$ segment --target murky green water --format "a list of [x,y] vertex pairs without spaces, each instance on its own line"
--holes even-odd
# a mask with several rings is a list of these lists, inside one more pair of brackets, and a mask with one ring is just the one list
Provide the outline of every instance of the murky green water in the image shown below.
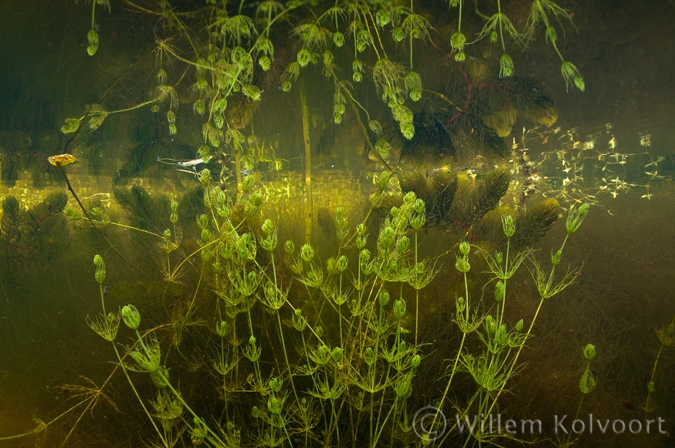
[[[666,62],[673,56],[673,4],[559,2],[564,11],[547,2],[322,2],[260,3],[129,1],[98,4],[79,2],[28,4],[8,0],[0,6],[0,16],[7,18],[0,41],[0,197],[0,447],[177,446],[512,446],[665,447],[673,445],[675,342],[673,295],[675,231],[672,75]],[[499,7],[513,25],[489,28]],[[521,49],[529,18],[537,20],[527,49]],[[546,31],[544,14],[557,32]]]

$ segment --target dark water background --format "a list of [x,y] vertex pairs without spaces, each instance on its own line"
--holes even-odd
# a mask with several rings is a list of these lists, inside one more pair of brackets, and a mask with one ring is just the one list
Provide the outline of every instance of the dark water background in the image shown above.
[[[554,96],[559,112],[558,126],[579,142],[595,141],[596,154],[612,153],[629,154],[621,180],[630,184],[614,198],[604,191],[579,232],[567,244],[563,264],[584,265],[576,284],[546,303],[522,361],[527,363],[525,374],[516,378],[503,404],[514,418],[542,418],[575,412],[578,401],[578,379],[583,369],[580,347],[593,342],[599,354],[592,367],[599,386],[584,402],[584,413],[611,419],[643,419],[647,384],[659,345],[654,329],[669,324],[675,315],[675,190],[672,184],[675,156],[675,3],[666,1],[563,2],[572,13],[579,33],[569,30],[560,50],[576,63],[586,82],[586,92],[565,91],[558,60],[542,40],[515,57],[518,73],[540,79]],[[110,109],[128,107],[143,100],[145,86],[152,81],[153,20],[113,3],[113,14],[98,12],[102,46],[94,59],[86,56],[87,7],[67,1],[25,2],[5,1],[0,4],[0,53],[4,61],[0,65],[0,200],[12,194],[27,205],[38,203],[51,191],[67,191],[59,172],[45,162],[66,143],[58,130],[66,117],[80,115],[84,104],[104,101]],[[81,374],[100,385],[112,369],[110,348],[85,325],[85,317],[97,312],[99,305],[91,261],[94,253],[107,250],[87,228],[66,226],[56,231],[40,252],[7,261],[0,272],[0,438],[33,429],[35,417],[47,422],[74,404],[68,384],[82,383]],[[194,177],[155,162],[158,157],[193,158],[201,130],[185,129],[174,138],[166,132],[164,120],[145,110],[110,118],[97,132],[72,143],[80,162],[72,168],[72,178],[83,198],[99,197],[103,204],[113,204],[110,194],[113,177],[129,184],[139,181],[150,190],[179,194],[194,185]],[[276,187],[281,198],[265,209],[281,223],[280,240],[303,240],[303,218],[296,213],[302,198],[300,110],[272,88],[266,101],[279,104],[282,112],[262,113],[257,122],[270,136],[276,135],[289,166],[285,173],[268,173],[263,180]],[[352,159],[344,170],[318,154],[314,196],[316,208],[348,207],[352,224],[359,221],[373,186],[364,174],[371,166]],[[143,309],[148,322],[161,322],[167,306],[162,284],[148,282],[108,251],[102,253],[108,265],[107,298],[110,309],[132,302]],[[675,347],[665,347],[655,376],[657,415],[665,419],[668,435],[596,436],[583,439],[582,446],[674,446],[675,417]],[[139,406],[129,398],[125,412],[118,413],[102,405],[81,421],[68,446],[137,446],[143,423],[133,418]],[[426,293],[423,305],[430,310],[424,324],[449,350],[440,349],[427,368],[425,381],[434,381],[443,370],[442,359],[450,357],[454,335],[448,329],[457,282],[453,256],[444,257],[442,271]],[[525,271],[514,282],[510,313],[531,315],[537,305],[531,280]],[[72,425],[72,420],[48,428],[47,435],[0,442],[0,446],[58,446]],[[439,229],[420,234],[423,256],[439,255],[438,242],[452,238]],[[543,258],[565,237],[562,219],[536,246]],[[531,139],[533,151],[555,153],[563,146],[558,133]],[[134,243],[120,231],[114,240],[138,262],[153,266],[155,261],[134,250]],[[645,164],[660,158],[660,176],[646,188]],[[566,175],[551,165],[550,188],[557,189]],[[126,382],[114,382],[109,393],[124,402]],[[584,185],[591,194],[599,191],[601,172]],[[328,237],[316,230],[318,244],[329,245]],[[175,376],[190,381],[190,371],[179,371]],[[348,134],[340,136],[345,145],[355,142]],[[119,210],[110,213],[124,219]],[[521,135],[517,125],[512,136]]]

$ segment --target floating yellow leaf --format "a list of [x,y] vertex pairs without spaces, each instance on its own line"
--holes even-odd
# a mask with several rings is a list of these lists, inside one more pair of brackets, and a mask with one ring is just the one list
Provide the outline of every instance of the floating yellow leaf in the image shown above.
[[67,165],[72,163],[76,161],[75,155],[67,154],[58,154],[48,158],[48,162],[54,166],[58,167]]

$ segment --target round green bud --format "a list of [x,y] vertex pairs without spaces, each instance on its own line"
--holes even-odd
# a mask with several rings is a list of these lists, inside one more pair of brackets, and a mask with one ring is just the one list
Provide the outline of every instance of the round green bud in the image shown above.
[[379,302],[381,307],[383,307],[387,305],[390,299],[390,295],[386,289],[382,289],[379,294],[378,297]]
[[510,214],[504,214],[501,216],[503,232],[507,238],[511,238],[515,233],[515,229],[516,229],[514,217]]
[[311,245],[307,243],[302,246],[301,251],[301,258],[308,263],[312,261],[313,258],[315,253],[314,250]]
[[339,347],[337,347],[333,349],[332,354],[332,358],[335,363],[337,363],[341,362],[343,355],[343,350]]
[[282,90],[287,93],[290,92],[290,91],[292,87],[292,83],[289,81],[284,81],[282,84]]
[[379,236],[379,242],[383,249],[389,249],[394,245],[395,241],[395,232],[393,228],[387,226],[382,229]]
[[463,50],[465,43],[466,39],[462,32],[457,31],[459,32],[456,32],[451,36],[450,43],[452,49],[460,52]]
[[455,266],[458,271],[462,273],[468,273],[470,270],[470,264],[466,258],[464,257],[458,257]]
[[141,318],[140,313],[134,305],[127,305],[122,308],[122,317],[125,324],[128,327],[133,330],[137,330],[140,326]]
[[403,300],[399,298],[394,303],[394,315],[397,319],[401,319],[405,314],[406,310],[406,302]]
[[398,27],[395,27],[392,31],[392,38],[393,38],[395,42],[401,42],[405,37],[405,33],[402,28]]
[[519,332],[523,329],[524,325],[524,323],[523,319],[520,319],[515,326],[515,330]]
[[596,351],[595,346],[591,344],[587,344],[587,345],[584,349],[584,356],[589,362],[593,360],[596,356]]
[[470,249],[470,243],[469,243],[466,241],[462,241],[459,245],[459,249],[461,254],[465,256],[469,253]]
[[285,251],[290,255],[292,255],[293,254],[295,250],[295,246],[293,241],[291,240],[287,240],[284,245]]
[[337,263],[337,268],[339,272],[344,272],[347,267],[348,263],[348,258],[344,255],[342,255],[338,258]]
[[397,250],[401,255],[405,254],[408,250],[410,246],[410,241],[408,237],[404,235],[396,242],[396,246]]
[[271,60],[267,55],[261,57],[258,61],[259,64],[263,71],[267,71],[270,69],[272,61]]
[[362,74],[359,72],[354,72],[353,74],[353,78],[354,82],[358,82],[357,83],[362,81]]
[[345,41],[344,35],[340,32],[338,31],[333,34],[333,41],[336,46],[336,47],[340,48],[344,45]]
[[464,52],[463,51],[461,52],[457,52],[454,56],[455,61],[458,62],[463,62],[466,58],[466,56]]
[[274,227],[273,223],[270,219],[266,219],[263,224],[262,227],[263,232],[268,235],[272,233],[274,231]]
[[257,341],[255,337],[252,335],[251,335],[248,342],[251,346],[255,346]]
[[364,235],[366,228],[364,224],[363,223],[359,223],[356,227],[357,236],[358,235],[360,236]]
[[411,364],[412,368],[418,368],[421,363],[421,356],[419,355],[415,355],[411,360]]
[[499,303],[504,299],[505,295],[505,285],[503,281],[498,281],[495,283],[494,292],[494,297],[496,302]]
[[281,391],[282,385],[283,383],[281,379],[275,377],[269,380],[268,385],[271,391],[275,393],[279,393]]
[[93,260],[93,263],[98,267],[103,265],[104,263],[103,259],[100,255],[96,254]]
[[225,321],[221,321],[216,323],[216,333],[217,333],[219,337],[224,338],[226,334],[227,325]]

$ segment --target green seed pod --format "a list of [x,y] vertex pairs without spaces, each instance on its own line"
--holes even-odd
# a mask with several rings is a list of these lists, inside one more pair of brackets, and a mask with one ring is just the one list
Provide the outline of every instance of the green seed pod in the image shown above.
[[266,55],[259,58],[258,62],[263,71],[267,71],[270,69],[272,61],[271,60],[267,55]]
[[287,240],[284,245],[285,250],[287,254],[291,255],[293,254],[295,250],[295,246],[293,241],[291,240]]
[[332,358],[335,363],[340,363],[343,357],[343,350],[339,347],[337,347],[333,349],[332,354]]
[[466,258],[464,257],[458,257],[455,266],[458,271],[462,273],[468,273],[470,270],[470,264]]
[[490,42],[492,43],[496,43],[498,40],[498,34],[496,30],[493,30],[490,34]]
[[197,223],[199,227],[199,228],[203,230],[207,228],[209,223],[208,216],[205,214],[201,214],[197,219]]
[[394,315],[397,319],[401,319],[405,314],[406,310],[406,302],[403,300],[399,298],[394,303]]
[[425,222],[425,216],[424,212],[419,214],[415,214],[410,217],[409,220],[411,227],[415,230],[419,230],[424,226]]
[[[95,277],[96,281],[100,284],[104,284],[102,283],[105,281],[106,275],[106,269],[105,264],[102,259],[99,255],[96,255],[95,258],[94,263],[96,264]],[[100,264],[95,263],[97,262],[96,258],[97,256],[100,260]]]
[[499,303],[504,299],[505,295],[505,285],[503,281],[498,281],[495,283],[494,292],[494,297],[496,302]]
[[494,340],[497,345],[502,346],[507,343],[507,339],[506,325],[502,323],[497,330],[496,329]]
[[210,176],[210,171],[211,170],[205,169],[200,172],[199,176],[199,180],[201,184],[205,187],[209,187],[211,179]]
[[88,33],[87,36],[88,41],[89,45],[98,48],[99,44],[99,38],[98,34],[96,30],[92,28]]
[[390,295],[386,289],[382,289],[379,294],[378,297],[379,303],[381,307],[385,307],[388,303],[390,299]]
[[363,223],[359,223],[356,227],[356,231],[358,236],[363,236],[365,233],[366,228],[364,224]]
[[300,66],[304,68],[308,65],[311,60],[312,56],[310,51],[308,49],[304,48],[298,52],[297,57],[297,61]]
[[398,27],[395,27],[391,32],[393,38],[395,42],[401,42],[405,37],[405,33],[402,28]]
[[268,235],[270,235],[274,230],[274,226],[273,222],[269,219],[266,219],[263,224],[262,227],[263,232]]
[[268,382],[268,386],[272,392],[277,393],[281,392],[282,385],[283,383],[281,379],[277,378],[273,378]]
[[515,233],[516,226],[515,225],[515,220],[511,214],[503,214],[501,218],[502,222],[502,227],[504,235],[508,238],[511,238]]
[[407,140],[411,140],[414,136],[415,132],[415,128],[413,124],[410,122],[403,122],[401,123],[400,124],[400,129],[401,133]]
[[562,251],[563,250],[559,249],[555,252],[551,251],[551,262],[554,267],[559,265],[560,261],[561,261]]
[[344,35],[340,32],[338,31],[333,34],[333,41],[336,46],[336,47],[340,48],[344,46],[345,40]]
[[370,261],[371,255],[369,250],[367,249],[362,249],[359,255],[360,262],[363,263],[367,263]]
[[518,332],[522,331],[523,327],[524,327],[524,323],[523,319],[520,319],[515,326],[515,330]]
[[418,368],[421,363],[421,356],[419,355],[415,355],[411,360],[411,365],[413,369],[414,369]]
[[307,323],[302,313],[302,310],[298,308],[299,309],[296,309],[292,317],[292,322],[293,326],[297,331],[302,332],[306,327]]
[[141,318],[140,313],[134,305],[127,305],[122,308],[122,317],[124,322],[129,328],[133,330],[137,330],[140,326]]
[[219,337],[224,338],[226,334],[227,326],[227,325],[225,321],[221,321],[216,323],[216,333],[217,333]]
[[584,356],[589,362],[591,361],[596,357],[596,353],[595,346],[591,344],[587,344],[587,345],[584,349]]
[[469,253],[470,249],[470,243],[469,243],[466,241],[462,241],[459,245],[459,249],[461,254],[464,256],[465,256]]
[[379,27],[384,27],[391,22],[391,14],[389,10],[384,8],[382,8],[377,11],[376,16],[376,21]]
[[257,341],[255,337],[252,335],[251,335],[248,341],[250,346],[255,346]]
[[497,251],[495,255],[495,260],[498,265],[501,265],[503,261],[503,255],[501,251]]
[[458,32],[460,31],[456,32],[451,36],[450,43],[452,49],[458,52],[462,52],[463,49],[465,44],[466,39],[462,32]]
[[585,91],[585,84],[584,79],[580,76],[575,76],[573,79],[573,81],[576,87],[581,91]]
[[500,59],[500,70],[499,74],[500,78],[503,78],[512,76],[514,72],[514,66],[513,62],[511,58],[508,54],[504,53]]
[[344,272],[346,269],[348,264],[348,260],[346,256],[342,255],[338,258],[337,263],[337,268],[339,272]]
[[485,317],[484,324],[487,332],[489,336],[491,336],[495,334],[496,330],[496,323],[491,315],[488,315]]
[[283,401],[281,400],[276,397],[273,396],[268,399],[267,406],[270,413],[270,414],[277,415],[281,414]]
[[301,258],[308,263],[311,262],[313,258],[315,253],[314,250],[310,244],[304,244],[301,249]]
[[454,56],[455,61],[458,62],[463,62],[466,58],[466,56],[464,52],[457,52]]
[[93,262],[97,267],[101,266],[104,264],[104,260],[103,259],[99,254],[95,255]]
[[401,255],[405,254],[408,250],[410,246],[410,241],[408,237],[404,235],[396,242],[396,246],[397,250]]
[[393,228],[387,226],[382,229],[380,233],[378,241],[382,248],[386,250],[390,248],[394,245],[395,241],[395,232]]

